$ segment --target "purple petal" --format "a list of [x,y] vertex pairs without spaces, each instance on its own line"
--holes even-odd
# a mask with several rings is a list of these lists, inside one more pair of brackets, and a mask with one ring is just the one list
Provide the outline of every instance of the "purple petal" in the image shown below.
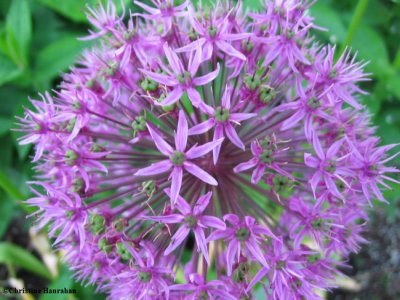
[[227,136],[232,143],[244,151],[245,150],[245,146],[244,145],[240,139],[232,125],[230,123],[226,123],[225,126],[225,131]]
[[252,287],[255,285],[267,275],[270,270],[269,268],[265,268],[265,267],[261,269],[260,270],[254,277],[248,286],[246,291],[251,291]]
[[188,124],[183,110],[180,110],[179,113],[177,132],[175,136],[175,140],[176,148],[179,151],[184,152],[186,148],[187,144],[188,132]]
[[203,61],[207,61],[211,59],[214,49],[213,43],[211,42],[207,42],[204,44],[203,53]]
[[205,210],[209,203],[210,199],[212,195],[212,192],[208,192],[207,194],[201,196],[197,201],[193,209],[193,214],[195,215],[199,215]]
[[222,144],[224,138],[222,138],[220,139],[215,141],[209,142],[203,145],[199,146],[194,146],[187,152],[186,153],[186,157],[189,159],[194,159],[202,156],[208,153],[214,149],[216,147]]
[[[202,61],[202,50],[200,46],[196,51],[194,57],[192,57],[192,54],[191,54],[188,67],[188,70],[192,77],[194,77],[196,74]],[[198,85],[194,83],[195,81],[195,79],[193,79],[193,83],[196,85]]]
[[239,225],[240,223],[240,219],[237,215],[233,214],[227,214],[225,215],[224,215],[223,219],[233,225]]
[[217,41],[216,44],[219,49],[229,55],[232,56],[236,57],[242,60],[246,60],[246,56],[244,55],[233,47],[232,45],[226,42],[222,41]]
[[199,93],[196,89],[192,88],[188,88],[186,91],[188,96],[191,101],[191,102],[195,107],[199,107],[199,106],[202,101],[201,97]]
[[[224,137],[223,132],[223,126],[221,123],[217,123],[217,124],[214,131],[213,141],[221,140],[220,139]],[[216,165],[218,161],[218,159],[222,144],[218,145],[213,149],[213,159],[214,165]]]
[[319,164],[320,166],[320,161],[316,158],[314,157],[309,153],[304,153],[304,162],[306,166],[313,168],[318,168]]
[[328,189],[332,194],[341,199],[343,199],[343,194],[342,196],[338,189],[335,183],[329,175],[325,173],[324,176],[324,181]]
[[231,94],[231,89],[227,87],[226,86],[224,93],[222,97],[221,102],[222,107],[229,110],[231,107],[231,98],[230,100]]
[[197,246],[199,248],[202,253],[209,266],[210,264],[210,257],[209,259],[207,244],[203,229],[199,227],[197,227],[193,229]]
[[317,188],[319,182],[322,175],[321,172],[317,171],[317,173],[316,171],[310,181],[310,184],[315,198],[316,187]]
[[248,161],[240,164],[233,169],[235,173],[243,172],[244,171],[250,169],[254,167],[258,164],[259,160],[258,158],[253,158]]
[[255,34],[251,33],[236,33],[234,34],[224,34],[220,36],[222,40],[223,39],[231,41],[241,40],[252,36]]
[[[190,206],[183,197],[179,196],[175,204],[175,206],[182,214],[187,215],[191,213],[192,211],[192,210]],[[170,188],[167,188],[163,190],[171,199],[171,190]]]
[[299,110],[295,113],[289,118],[283,122],[281,129],[283,130],[287,130],[294,127],[296,125],[305,117],[305,111],[303,110]]
[[167,224],[171,224],[183,222],[184,218],[182,215],[178,214],[170,214],[172,215],[158,216],[144,216],[143,219],[147,220],[158,221]]
[[171,160],[164,160],[153,164],[148,167],[139,170],[133,175],[138,176],[149,176],[154,175],[161,174],[171,169],[172,165],[173,164],[169,161]]
[[218,218],[213,216],[202,216],[198,219],[200,223],[201,224],[207,227],[210,227],[218,229],[223,230],[227,227],[226,226],[224,222]]
[[326,158],[328,159],[332,159],[337,153],[342,145],[344,141],[344,139],[341,139],[337,141],[330,146],[326,154]]
[[313,147],[316,152],[318,156],[321,160],[325,160],[325,154],[323,150],[318,137],[316,133],[315,133],[313,137]]
[[182,183],[183,172],[182,167],[174,167],[174,169],[172,173],[171,174],[172,179],[171,188],[171,203],[174,204],[176,203],[177,199],[178,198]]
[[207,241],[208,242],[221,239],[224,239],[233,234],[233,229],[229,228],[230,229],[222,230],[217,230],[213,232],[208,236]]
[[151,126],[147,124],[147,127],[152,138],[157,148],[160,152],[166,156],[170,156],[173,152],[173,148],[167,143],[164,140],[155,130],[153,130]]
[[233,113],[232,115],[231,113],[229,120],[235,122],[239,122],[250,119],[251,118],[255,117],[258,115],[255,113]]
[[216,180],[209,174],[200,168],[196,165],[190,162],[186,161],[184,164],[184,166],[185,170],[192,174],[194,176],[198,178],[204,182],[209,184],[212,185],[217,186],[218,184]]
[[266,267],[268,267],[268,264],[259,246],[251,239],[250,240],[246,242],[246,247],[256,260]]
[[251,181],[253,184],[257,184],[261,178],[264,174],[266,167],[265,165],[261,164],[259,165],[258,165],[254,171],[253,170]]
[[175,50],[175,52],[179,53],[184,52],[190,52],[194,51],[200,47],[202,47],[206,41],[204,38],[200,38],[200,39],[194,41],[187,45],[182,47]]
[[177,231],[172,237],[171,239],[172,241],[170,245],[167,248],[164,253],[164,255],[168,255],[176,249],[184,240],[188,235],[190,231],[190,229],[189,228],[185,226],[181,226]]
[[215,124],[215,122],[214,118],[213,118],[208,119],[208,120],[194,126],[189,129],[188,134],[189,135],[196,135],[204,133],[211,129]]
[[167,86],[175,86],[179,84],[175,77],[174,79],[173,77],[164,75],[165,74],[156,73],[143,69],[138,69],[142,72],[148,77],[153,80],[159,83],[163,84]]
[[227,268],[227,274],[229,277],[232,273],[232,266],[235,262],[235,256],[238,255],[239,250],[240,248],[239,243],[236,239],[232,239],[229,244],[226,252]]
[[201,86],[206,84],[212,81],[218,76],[220,69],[220,65],[218,64],[216,70],[207,74],[203,76],[197,77],[193,79],[193,84],[197,86]]
[[173,70],[175,74],[182,74],[184,71],[182,64],[176,53],[169,47],[167,43],[166,42],[163,46],[164,52],[170,65]]
[[180,86],[175,88],[170,92],[169,92],[167,97],[161,102],[155,102],[156,105],[161,106],[168,106],[173,104],[178,101],[181,97],[183,93],[183,91],[181,87]]

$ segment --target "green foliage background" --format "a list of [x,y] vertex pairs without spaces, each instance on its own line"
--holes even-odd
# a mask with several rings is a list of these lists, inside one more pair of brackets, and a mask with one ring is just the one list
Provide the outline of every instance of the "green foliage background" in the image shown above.
[[[84,48],[90,47],[91,43],[78,41],[77,37],[85,36],[89,25],[84,14],[85,4],[95,5],[99,0],[0,0],[0,7],[0,248],[0,267],[6,270],[7,277],[17,277],[21,270],[27,271],[30,276],[36,276],[51,287],[72,287],[78,289],[78,294],[52,296],[51,299],[96,299],[93,288],[84,288],[73,282],[67,269],[60,262],[58,275],[52,275],[30,242],[28,248],[24,249],[10,234],[15,226],[13,220],[20,219],[25,220],[21,230],[28,231],[31,221],[25,218],[25,213],[32,212],[32,208],[25,206],[23,200],[29,198],[29,192],[24,182],[32,178],[33,172],[29,159],[32,150],[29,146],[21,147],[17,145],[18,132],[9,131],[14,125],[14,116],[23,114],[23,106],[29,106],[28,96],[37,97],[37,93],[56,88],[60,78],[60,72],[67,71],[69,66]],[[400,0],[320,0],[311,10],[316,24],[330,30],[315,32],[318,40],[325,43],[337,43],[341,52],[347,45],[358,51],[358,59],[370,61],[365,70],[372,73],[372,81],[361,86],[371,94],[361,97],[361,101],[366,104],[373,116],[373,121],[384,144],[400,143]],[[392,203],[400,198],[400,188],[395,186],[393,190],[386,192],[387,199]],[[259,0],[243,0],[245,6],[252,9],[257,9],[261,7]],[[7,284],[0,271],[0,288]],[[130,0],[123,0],[129,9],[135,10]],[[394,210],[390,205],[386,206],[389,219]],[[400,166],[400,157],[396,157],[395,164]],[[49,295],[39,297],[46,300]],[[120,10],[121,4],[116,0]]]

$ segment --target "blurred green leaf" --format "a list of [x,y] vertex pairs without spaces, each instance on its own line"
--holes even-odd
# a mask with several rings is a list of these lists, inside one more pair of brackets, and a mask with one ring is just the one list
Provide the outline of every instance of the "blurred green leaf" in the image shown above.
[[259,0],[245,0],[247,1],[243,1],[243,4],[244,8],[247,8],[251,10],[251,11],[255,11],[259,10],[263,7],[262,4],[263,1]]
[[[73,284],[72,274],[65,265],[61,265],[59,276],[47,287],[50,289],[61,289],[65,288],[67,289],[71,289]],[[67,294],[43,294],[40,298],[40,300],[62,300],[69,299]],[[80,298],[83,299],[87,299],[85,298]]]
[[48,269],[34,256],[26,250],[20,247],[7,242],[0,242],[0,262],[18,266],[23,268],[35,274],[39,275],[48,279],[52,279],[52,276]]
[[7,15],[6,24],[7,41],[8,47],[9,53],[8,51],[9,56],[13,59],[15,63],[22,67],[26,67],[28,64],[28,57],[32,33],[31,15],[29,5],[27,0],[13,0],[10,7],[9,11]]
[[[12,142],[11,138],[9,134],[7,134],[0,137],[0,145],[2,145],[0,148],[0,165],[2,168],[9,167],[11,166],[13,153],[13,149]],[[1,181],[0,183],[0,189],[1,187]]]
[[398,100],[400,100],[400,76],[393,76],[387,81],[386,86],[389,92],[393,94],[397,99]]
[[13,213],[15,208],[15,202],[8,198],[4,193],[0,191],[0,210],[1,214],[0,223],[0,239],[2,239],[4,234],[8,227],[13,217]]
[[[382,139],[382,144],[386,144],[399,143],[400,131],[400,120],[397,118],[400,114],[400,109],[391,109],[381,113],[375,122],[378,126],[377,133]],[[398,156],[392,160],[392,163],[400,164],[400,156]],[[390,152],[393,156],[399,149],[392,149]]]
[[76,36],[69,35],[65,35],[65,36],[40,51],[36,59],[36,63],[34,71],[35,77],[35,81],[40,83],[41,82],[49,80],[60,74],[60,72],[64,71],[73,63],[77,56],[81,53],[84,48],[88,47],[88,42],[79,41]]
[[5,172],[0,170],[0,187],[13,199],[17,201],[19,201],[25,199],[25,197],[20,191],[17,186],[16,186],[10,181],[9,176],[7,176]]
[[13,121],[9,118],[7,118],[0,116],[0,136],[2,136],[9,131],[13,123]]
[[[50,8],[64,16],[76,22],[86,22],[87,20],[85,13],[86,9],[85,4],[93,8],[100,2],[107,3],[103,0],[66,0],[62,1],[46,0],[39,0],[42,4]],[[122,6],[121,2],[122,2],[126,8],[132,1],[128,0],[122,0],[122,1],[112,1],[116,6],[118,14],[122,12]]]
[[359,52],[359,59],[363,59],[370,62],[366,67],[366,70],[373,73],[376,76],[383,76],[383,77],[391,75],[393,71],[391,66],[389,62],[389,58],[387,49],[383,37],[370,27],[368,26],[363,26],[358,29],[351,44],[353,50]]
[[86,21],[86,17],[84,11],[83,12],[84,3],[93,4],[97,1],[89,0],[84,0],[86,1],[78,0],[59,1],[49,0],[39,0],[39,2],[66,17],[76,22],[84,22]]
[[329,42],[334,43],[343,41],[345,37],[346,33],[346,29],[342,20],[340,16],[337,12],[327,5],[320,1],[313,5],[310,10],[312,15],[315,19],[315,24],[319,26],[327,29],[329,31],[319,31],[315,33],[320,36],[324,36]]
[[390,23],[391,12],[390,11],[384,3],[383,1],[379,0],[369,0],[369,4],[367,8],[364,16],[363,21],[367,22],[370,25],[389,25]]
[[0,54],[0,86],[14,79],[19,76],[22,72],[14,63],[5,56],[2,54]]

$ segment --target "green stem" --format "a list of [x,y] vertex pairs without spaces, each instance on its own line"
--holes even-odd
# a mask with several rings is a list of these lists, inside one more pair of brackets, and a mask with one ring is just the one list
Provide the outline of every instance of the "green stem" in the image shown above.
[[340,51],[338,54],[341,54],[345,50],[347,46],[349,46],[353,39],[360,24],[368,4],[368,0],[359,0],[356,7],[345,38]]

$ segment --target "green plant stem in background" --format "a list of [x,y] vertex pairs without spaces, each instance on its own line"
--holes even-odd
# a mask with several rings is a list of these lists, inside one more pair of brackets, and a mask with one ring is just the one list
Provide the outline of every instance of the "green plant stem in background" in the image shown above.
[[359,0],[356,7],[346,35],[345,39],[339,52],[337,52],[337,56],[341,55],[345,49],[349,46],[352,41],[361,22],[364,14],[368,5],[368,0]]

